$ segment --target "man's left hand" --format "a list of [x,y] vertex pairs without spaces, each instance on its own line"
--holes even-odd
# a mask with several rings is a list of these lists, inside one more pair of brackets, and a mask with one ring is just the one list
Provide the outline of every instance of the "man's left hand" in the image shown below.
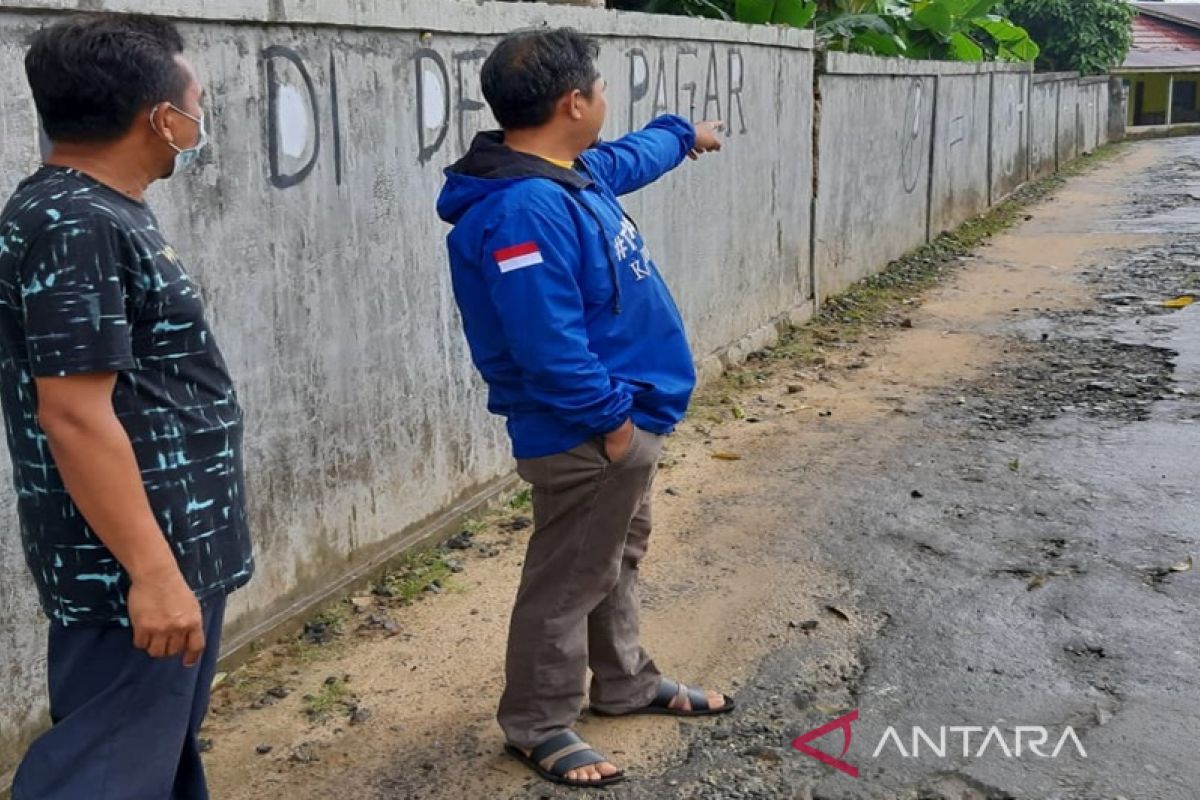
[[694,124],[696,136],[694,148],[687,154],[690,159],[695,160],[702,154],[722,150],[722,140],[717,136],[717,132],[723,129],[724,125],[723,121],[704,121]]

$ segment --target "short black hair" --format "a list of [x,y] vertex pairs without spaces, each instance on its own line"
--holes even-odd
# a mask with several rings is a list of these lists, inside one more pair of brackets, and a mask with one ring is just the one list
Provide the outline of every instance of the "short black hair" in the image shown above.
[[164,100],[180,104],[188,78],[174,59],[183,50],[184,42],[176,27],[165,19],[139,14],[104,13],[75,16],[39,30],[33,37],[25,59],[26,74],[46,135],[53,141],[112,141],[127,133],[137,114],[153,104]]
[[520,31],[506,36],[495,48],[484,63],[481,74],[482,92],[497,120],[504,129],[520,129],[538,127],[551,120],[556,102],[566,93],[577,89],[590,98],[595,81],[600,77],[595,64],[599,51],[598,41],[569,28]]

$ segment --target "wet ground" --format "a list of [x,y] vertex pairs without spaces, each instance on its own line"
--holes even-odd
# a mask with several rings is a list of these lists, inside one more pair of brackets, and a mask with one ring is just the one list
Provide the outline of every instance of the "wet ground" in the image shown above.
[[[1200,550],[1200,304],[1170,310],[1161,303],[1200,288],[1200,139],[1135,144],[1029,212],[1031,218],[966,260],[955,278],[912,305],[902,326],[861,330],[802,359],[752,366],[715,406],[698,408],[671,446],[659,481],[659,526],[646,569],[644,637],[663,667],[683,679],[735,691],[740,710],[716,721],[582,719],[580,731],[632,773],[634,780],[597,796],[643,798],[1190,800],[1200,795],[1197,730],[1200,726],[1200,584],[1190,558]],[[254,708],[255,691],[218,700],[210,760],[217,798],[556,798],[576,795],[534,779],[504,756],[492,721],[506,610],[519,565],[522,528],[498,520],[464,549],[460,588],[407,608],[377,625],[329,654],[275,662],[248,686],[279,686],[283,696]],[[807,743],[845,763],[845,772],[791,747],[796,736],[841,718],[852,735],[844,753],[842,727]],[[347,678],[333,718],[310,714],[326,680]]]

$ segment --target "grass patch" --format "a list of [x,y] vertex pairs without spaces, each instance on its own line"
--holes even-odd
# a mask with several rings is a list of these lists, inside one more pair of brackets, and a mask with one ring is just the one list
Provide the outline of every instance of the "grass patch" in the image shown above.
[[327,655],[326,645],[319,644],[301,639],[300,639],[286,646],[286,651],[292,659],[302,664],[309,664],[318,660]]
[[394,568],[385,573],[372,589],[376,595],[396,600],[406,605],[411,604],[429,587],[434,585],[447,589],[456,588],[450,579],[452,571],[443,552],[436,549],[427,549],[412,553],[403,558]]
[[348,701],[351,697],[346,679],[332,676],[326,679],[318,691],[313,694],[308,694],[303,697],[303,713],[314,721],[328,718],[335,712],[347,707]]
[[311,618],[307,624],[311,627],[325,629],[335,634],[340,634],[346,618],[346,608],[340,603],[323,610]]
[[532,488],[527,486],[516,493],[509,502],[509,507],[514,510],[523,511],[532,508]]
[[227,692],[240,701],[249,701],[260,696],[268,689],[277,684],[272,676],[254,671],[246,666],[229,674],[222,684],[218,687],[221,692]]
[[462,529],[474,535],[482,532],[488,528],[488,524],[487,520],[480,516],[474,516],[464,521],[462,525]]

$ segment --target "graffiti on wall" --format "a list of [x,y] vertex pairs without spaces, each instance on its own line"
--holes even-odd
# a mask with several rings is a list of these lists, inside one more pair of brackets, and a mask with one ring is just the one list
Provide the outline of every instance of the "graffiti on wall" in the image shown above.
[[929,127],[926,123],[926,103],[930,102],[929,91],[925,80],[917,78],[910,82],[905,107],[904,123],[901,129],[901,155],[900,164],[903,187],[906,194],[913,194],[918,187],[929,158]]
[[[300,184],[310,175],[321,155],[322,103],[310,69],[299,53],[285,46],[276,45],[264,49],[262,56],[267,94],[266,134],[269,176],[272,186],[282,189]],[[332,131],[331,156],[333,161],[335,182],[340,185],[342,181],[342,157],[341,124],[338,99],[338,76],[335,55],[330,51],[326,84],[324,93]]]
[[727,133],[734,136],[748,133],[742,96],[745,84],[745,66],[741,51],[732,47],[709,46],[705,54],[698,46],[683,44],[663,47],[650,53],[640,47],[627,50],[628,106],[625,127],[626,132],[640,128],[651,119],[662,114],[671,113],[686,117],[693,121],[723,119],[727,124]]
[[[693,120],[724,119],[729,137],[745,135],[750,131],[744,97],[747,76],[744,56],[736,46],[674,43],[653,47],[633,47],[623,51],[615,62],[623,73],[609,78],[610,119],[624,132],[638,129],[659,114],[675,113]],[[337,52],[304,55],[285,45],[271,45],[262,51],[260,60],[266,97],[264,130],[269,183],[278,189],[289,189],[309,180],[319,164],[332,173],[335,184],[342,185],[344,166],[344,140]],[[419,45],[406,56],[399,56],[411,83],[406,89],[415,99],[414,119],[397,123],[415,127],[414,158],[421,166],[463,155],[477,132],[494,124],[483,97],[479,74],[489,51],[478,46],[445,51]]]

